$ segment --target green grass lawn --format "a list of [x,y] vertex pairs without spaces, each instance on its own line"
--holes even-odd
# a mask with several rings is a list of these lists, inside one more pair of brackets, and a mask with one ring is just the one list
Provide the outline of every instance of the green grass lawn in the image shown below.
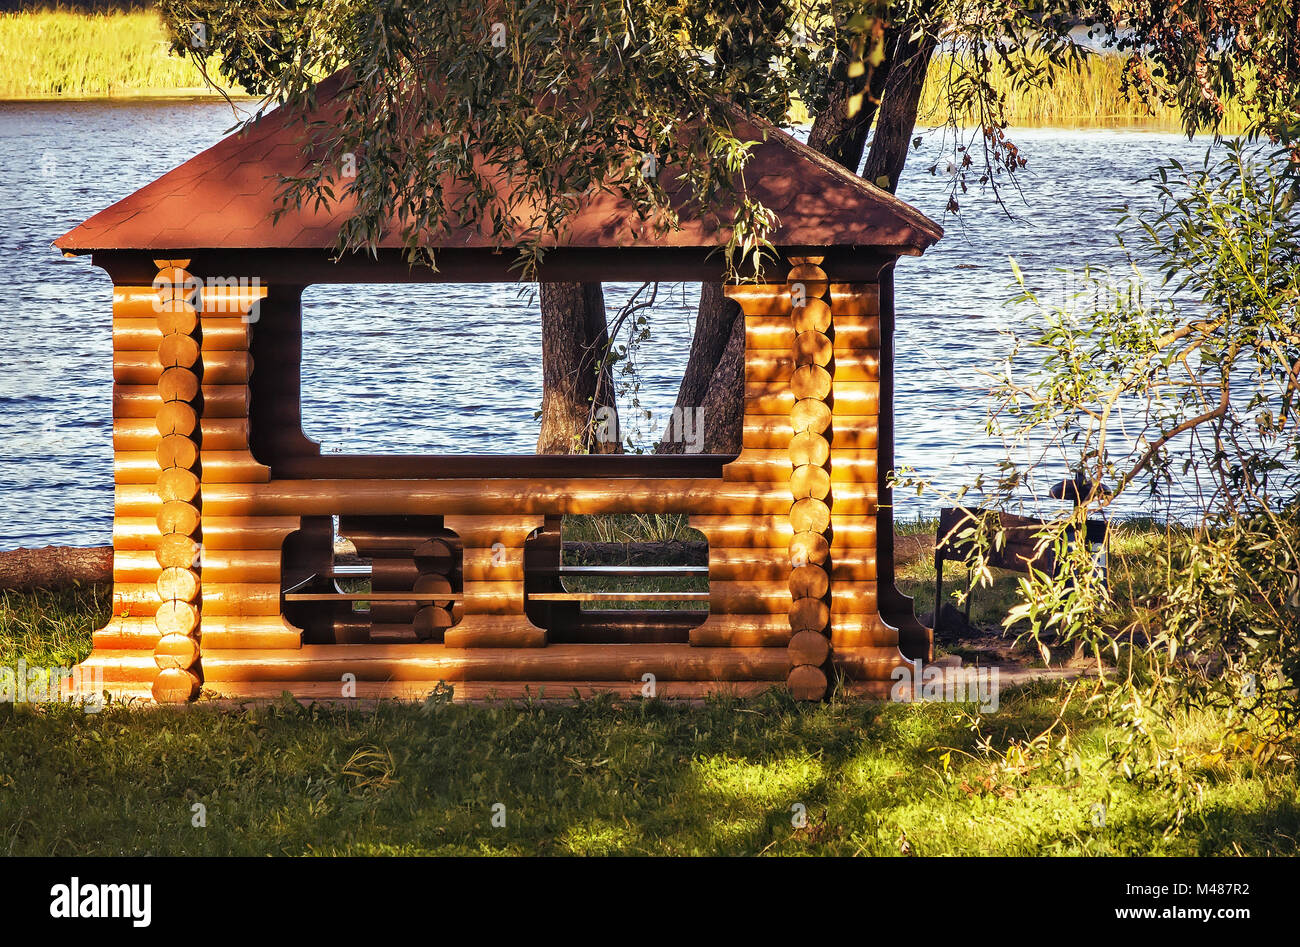
[[[1203,805],[1177,834],[1165,834],[1169,805],[1163,793],[1105,770],[1106,746],[1119,735],[1073,714],[1064,719],[1075,745],[1063,754],[1049,742],[1027,751],[1024,742],[1050,724],[1060,703],[1057,686],[1035,685],[1002,695],[1001,710],[982,719],[993,752],[982,751],[963,707],[949,704],[893,705],[855,701],[800,706],[777,692],[747,701],[719,699],[698,706],[595,700],[566,705],[409,703],[342,709],[282,703],[235,710],[209,705],[154,709],[110,706],[94,716],[66,706],[0,704],[0,853],[17,855],[154,854],[902,854],[1299,854],[1300,792],[1292,772],[1258,767],[1248,757],[1215,756],[1217,722],[1208,716],[1189,723],[1193,744],[1202,750]],[[103,590],[0,595],[0,665],[69,663],[89,652],[89,632],[107,617]],[[496,805],[504,806],[505,827],[492,826]],[[205,825],[196,827],[196,804],[205,807]],[[806,813],[806,825],[794,826],[797,805]]]

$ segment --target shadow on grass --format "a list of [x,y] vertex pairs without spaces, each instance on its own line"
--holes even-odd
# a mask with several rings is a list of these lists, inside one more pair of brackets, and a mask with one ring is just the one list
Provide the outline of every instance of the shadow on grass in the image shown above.
[[[11,854],[417,854],[900,854],[1171,853],[1294,852],[1299,807],[1294,784],[1263,773],[1209,787],[1203,819],[1172,839],[1163,835],[1167,804],[1160,793],[1108,779],[1092,757],[1074,777],[1046,765],[1022,774],[998,772],[997,760],[980,756],[975,735],[953,705],[887,705],[853,701],[805,707],[776,692],[751,700],[723,699],[688,708],[655,701],[615,703],[603,698],[566,706],[406,704],[361,711],[282,703],[233,712],[198,706],[174,710],[108,709],[94,716],[63,708],[0,707],[0,805],[11,816],[0,830],[0,852]],[[983,723],[996,748],[1031,736],[1051,722],[1056,706],[1049,687],[1013,694]],[[1090,808],[1100,799],[1109,800],[1106,826],[1093,825]]]

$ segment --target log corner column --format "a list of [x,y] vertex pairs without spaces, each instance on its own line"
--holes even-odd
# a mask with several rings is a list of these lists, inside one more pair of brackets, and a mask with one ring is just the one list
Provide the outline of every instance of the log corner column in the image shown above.
[[201,374],[197,306],[193,303],[195,279],[188,271],[189,260],[155,260],[159,269],[154,281],[158,327],[161,333],[157,356],[161,372],[157,384],[159,405],[155,419],[158,432],[156,490],[160,503],[156,519],[160,535],[154,552],[161,571],[157,580],[158,606],[154,617],[159,636],[153,654],[158,671],[151,688],[154,699],[161,703],[183,702],[195,698],[201,689],[199,593],[200,589],[201,509],[199,462]]
[[791,531],[789,588],[792,597],[789,613],[791,636],[787,650],[791,664],[786,683],[792,696],[801,700],[821,700],[827,695],[831,654],[828,562],[831,549],[827,535],[831,525],[828,433],[832,425],[832,312],[826,299],[830,283],[820,257],[794,258],[787,280],[794,333],[792,352],[793,370],[790,385],[794,400],[790,411],[791,439],[789,448],[791,504],[789,515]]

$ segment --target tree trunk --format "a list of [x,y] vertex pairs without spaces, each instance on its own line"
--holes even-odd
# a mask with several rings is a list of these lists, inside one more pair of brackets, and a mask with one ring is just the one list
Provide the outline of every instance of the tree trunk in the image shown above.
[[743,428],[745,331],[744,319],[737,305],[727,340],[700,405],[698,429],[703,426],[703,453],[734,454],[740,451]]
[[[702,285],[694,340],[675,406],[678,412],[702,407],[706,453],[734,453],[740,450],[743,409],[743,325],[738,306],[724,296],[721,284]],[[869,82],[847,76],[848,59],[842,57],[834,67],[824,106],[818,111],[807,144],[856,173],[864,152],[868,134],[878,111],[878,103],[886,94],[891,67],[899,51],[908,56],[912,48],[902,31],[890,29],[885,37],[886,59],[870,72]],[[679,438],[670,437],[673,427],[656,448],[659,453],[683,453],[686,447]],[[851,117],[848,113],[848,99],[865,88],[868,92],[859,111]],[[723,367],[724,359],[734,359],[739,370]]]
[[876,121],[876,128],[861,176],[891,193],[895,192],[911,146],[919,104],[930,61],[938,40],[927,33],[914,40],[904,32],[900,37],[892,66],[889,71]]
[[547,454],[598,453],[617,452],[620,448],[614,390],[607,358],[609,340],[601,283],[542,283],[539,288],[542,323],[543,395],[537,453]]
[[[816,114],[807,144],[856,174],[862,159],[868,135],[878,109],[894,59],[894,52],[899,41],[898,30],[887,27],[883,41],[887,57],[869,73],[869,77],[850,78],[847,74],[849,62],[848,54],[841,52],[834,63],[824,105]],[[848,113],[849,97],[865,91],[860,109],[852,117]]]
[[0,589],[30,590],[39,588],[57,589],[78,584],[87,585],[112,582],[113,551],[111,546],[86,548],[61,546],[47,546],[42,548],[0,552]]
[[[701,293],[694,336],[688,361],[674,409],[678,414],[678,423],[670,423],[656,449],[656,453],[684,453],[687,447],[683,439],[675,435],[682,431],[681,414],[702,406],[733,333],[733,327],[740,316],[740,306],[724,295],[722,284],[706,283],[701,285]],[[706,443],[722,445],[722,449],[715,451],[706,446],[705,452],[730,453],[739,450],[740,428],[736,429],[731,437],[723,424],[714,422],[706,414],[704,418]],[[743,396],[742,389],[736,388],[735,397],[739,403]]]

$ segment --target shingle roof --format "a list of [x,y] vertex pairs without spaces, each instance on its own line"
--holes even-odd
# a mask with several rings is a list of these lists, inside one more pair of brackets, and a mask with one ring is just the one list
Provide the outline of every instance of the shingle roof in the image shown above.
[[[351,216],[354,207],[342,180],[333,189],[340,198],[327,208],[305,207],[274,219],[280,175],[300,175],[309,164],[301,142],[302,124],[278,108],[80,224],[53,242],[57,248],[74,253],[116,250],[176,251],[272,249],[331,249],[341,224]],[[770,239],[778,247],[883,247],[902,252],[923,250],[942,236],[942,228],[911,206],[849,172],[781,130],[734,111],[734,131],[741,139],[757,141],[743,174],[746,193],[777,213],[780,223]],[[639,219],[631,203],[616,194],[601,192],[587,199],[552,246],[578,248],[648,247],[671,248],[714,248],[727,239],[726,230],[683,216],[680,229],[656,234]],[[494,239],[472,224],[430,241],[433,248],[496,248]],[[317,114],[326,116],[339,83],[327,80],[318,95]],[[380,247],[400,248],[400,234],[393,228]]]

